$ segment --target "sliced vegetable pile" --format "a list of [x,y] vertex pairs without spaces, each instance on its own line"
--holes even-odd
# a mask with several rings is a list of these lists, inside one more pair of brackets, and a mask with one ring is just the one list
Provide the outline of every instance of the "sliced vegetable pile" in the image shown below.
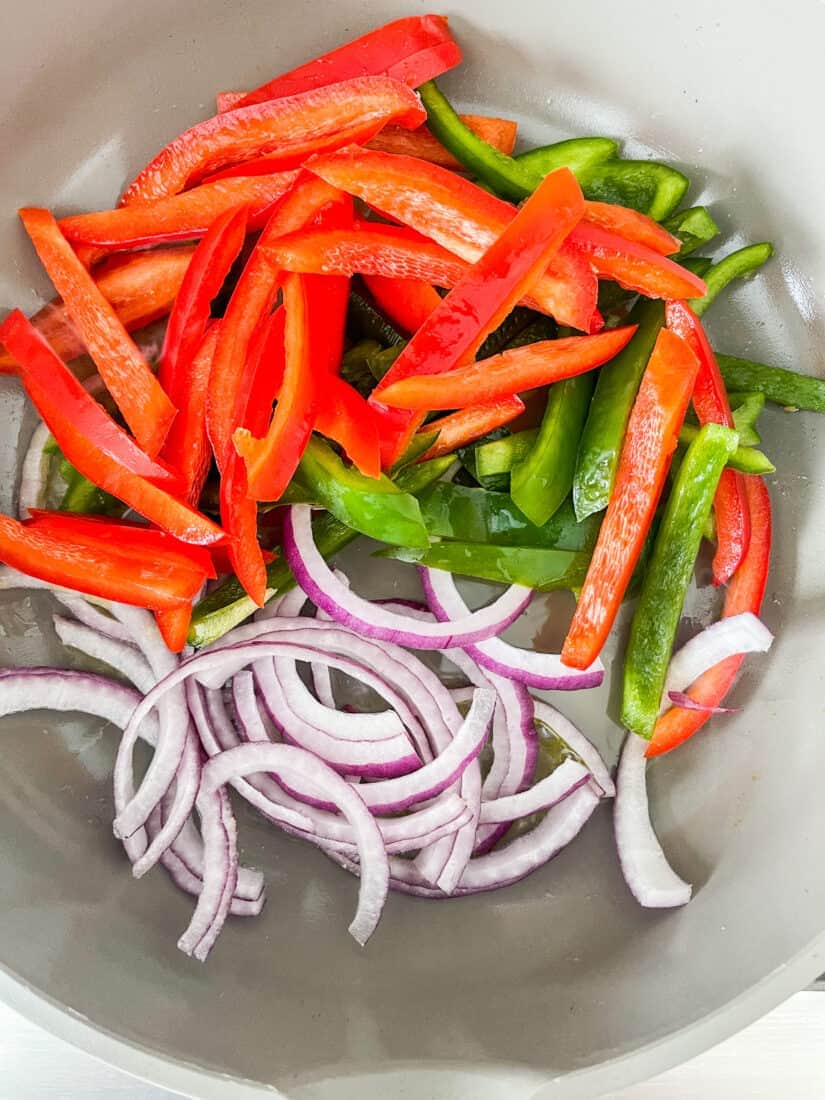
[[[730,281],[756,272],[772,255],[770,244],[754,244],[714,261],[696,255],[719,231],[706,207],[681,208],[689,180],[665,163],[624,160],[610,138],[574,138],[514,155],[518,127],[508,119],[457,114],[434,81],[462,60],[444,17],[401,18],[249,92],[220,92],[217,114],[175,138],[127,186],[116,209],[55,218],[47,209],[21,209],[22,224],[60,297],[29,319],[15,309],[0,326],[0,371],[17,374],[42,419],[23,462],[19,520],[0,516],[0,587],[49,587],[69,615],[54,618],[62,642],[110,666],[122,680],[51,668],[2,672],[1,714],[39,708],[91,711],[123,729],[114,774],[115,828],[138,877],[158,863],[198,902],[180,948],[205,959],[228,915],[257,915],[265,900],[260,873],[240,867],[230,789],[287,832],[314,843],[362,880],[352,934],[363,944],[377,924],[388,887],[438,899],[510,884],[548,861],[578,834],[601,800],[614,796],[618,858],[631,891],[647,907],[683,905],[692,891],[669,867],[649,824],[645,761],[675,748],[720,712],[746,652],[766,652],[773,638],[758,618],[770,568],[771,512],[757,422],[765,402],[825,412],[825,382],[713,351],[701,318]],[[619,717],[628,732],[616,783],[594,745],[536,692],[588,689],[602,682],[601,652],[626,598],[637,595],[625,658]],[[424,597],[420,604],[364,600],[328,562],[361,535],[384,544],[378,554],[418,566]],[[560,655],[517,649],[500,637],[539,591],[571,589],[578,600]],[[670,656],[702,540],[712,544],[713,582],[726,589],[721,619]],[[452,574],[506,585],[485,608],[469,609]],[[435,650],[468,687],[450,687],[412,651]],[[154,750],[141,779],[132,760],[138,739]],[[343,707],[342,682],[360,685],[361,710]],[[158,355],[145,326],[166,320]]]

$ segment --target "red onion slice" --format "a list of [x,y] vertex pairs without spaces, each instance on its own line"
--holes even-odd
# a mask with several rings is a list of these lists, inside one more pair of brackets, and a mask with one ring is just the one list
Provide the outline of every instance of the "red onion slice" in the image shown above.
[[518,819],[547,809],[562,801],[589,780],[590,774],[586,767],[574,760],[567,760],[546,777],[527,790],[513,795],[504,796],[481,803],[480,822],[490,824],[504,823],[508,825]]
[[[471,860],[453,896],[461,897],[497,889],[523,879],[550,861],[576,837],[592,815],[601,799],[586,783],[549,811],[536,828],[503,848]],[[400,892],[436,900],[443,900],[449,895],[424,883],[412,862],[396,857],[389,857],[390,887]],[[360,874],[359,864],[342,853],[325,849],[330,858],[351,873]]]
[[[307,784],[321,791],[324,797],[336,805],[352,827],[356,840],[362,874],[357,912],[349,930],[358,943],[365,944],[377,925],[386,897],[389,875],[387,856],[378,826],[360,796],[361,787],[353,787],[325,764],[300,748],[279,744],[251,744],[238,747],[213,758],[205,765],[202,792],[204,797],[233,779],[260,772],[272,772],[283,776],[296,786]],[[217,858],[212,867],[205,866],[203,900],[210,871],[216,877],[222,872]],[[220,837],[212,837],[212,845],[215,849],[220,843]]]
[[48,456],[44,456],[44,448],[52,436],[45,423],[40,422],[33,431],[22,463],[18,493],[18,514],[21,520],[29,519],[31,509],[43,508],[46,504],[45,496],[48,462]]
[[695,700],[689,695],[683,692],[675,691],[669,691],[668,696],[669,702],[675,706],[686,709],[699,711],[706,714],[713,715],[730,714],[739,712],[742,708],[735,708],[716,705],[712,705],[704,704]]
[[[470,639],[465,642],[458,642],[479,665],[503,677],[516,680],[528,686],[543,690],[576,690],[600,686],[604,676],[604,667],[598,658],[586,671],[573,670],[562,664],[559,655],[520,649],[494,636],[484,640]],[[452,574],[439,569],[420,568],[419,572],[429,606],[441,623],[463,620],[469,611],[455,584]]]
[[200,814],[204,848],[203,885],[189,925],[178,941],[180,951],[204,962],[220,932],[228,914],[237,874],[237,827],[223,786],[212,788],[203,783],[196,803]]
[[397,643],[420,650],[441,649],[477,642],[501,632],[521,614],[532,598],[532,591],[522,586],[512,586],[490,605],[447,624],[419,622],[410,616],[397,615],[358,596],[337,578],[315,546],[312,534],[310,506],[294,505],[288,508],[284,528],[283,543],[285,556],[300,586],[313,601],[336,621],[355,630],[364,637]]
[[542,700],[534,699],[535,717],[558,735],[579,758],[590,772],[592,781],[606,798],[612,798],[615,794],[615,786],[609,770],[600,753],[589,739],[568,719],[554,707]]
[[55,589],[54,596],[74,617],[77,621],[101,634],[127,643],[135,649],[134,637],[131,631],[111,615],[101,609],[110,605],[101,601],[99,606],[94,606],[86,597],[67,591]]
[[652,908],[666,908],[684,905],[691,899],[692,887],[678,876],[669,865],[650,821],[646,780],[646,764],[645,753],[650,742],[629,732],[622,751],[617,775],[614,826],[617,850],[623,875],[632,894],[642,906]]
[[767,652],[772,645],[773,635],[757,616],[748,611],[715,622],[688,641],[671,659],[664,687],[660,715],[669,709],[671,692],[683,692],[705,672],[721,661],[735,655],[756,652]]
[[[190,719],[183,689],[162,693],[165,697],[158,707],[159,728],[157,749],[134,796],[116,817],[113,828],[119,838],[129,835],[142,825],[170,787],[179,769],[190,730]],[[150,613],[134,607],[114,604],[110,606],[113,615],[133,632],[135,640],[159,681],[173,673],[178,666],[178,658],[169,652]],[[138,727],[130,722],[119,745],[114,769],[115,781],[119,783],[132,782],[134,746]]]

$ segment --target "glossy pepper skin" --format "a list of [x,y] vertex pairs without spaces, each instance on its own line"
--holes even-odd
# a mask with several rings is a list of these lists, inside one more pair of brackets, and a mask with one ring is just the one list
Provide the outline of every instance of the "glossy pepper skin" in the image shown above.
[[307,490],[309,499],[323,506],[340,522],[363,534],[381,541],[407,546],[419,547],[428,545],[428,538],[417,499],[409,493],[402,492],[389,477],[368,478],[352,468],[346,467],[331,448],[319,438],[313,436],[305,449],[298,471],[298,482]]
[[[745,559],[727,589],[722,616],[726,617],[749,611],[758,615],[762,606],[768,580],[772,534],[772,518],[769,492],[763,480],[757,477],[748,477],[745,482],[751,521],[751,539]],[[710,717],[709,712],[673,707],[657,720],[646,755],[652,757],[671,751],[703,727]],[[744,655],[736,655],[713,667],[691,686],[688,693],[694,701],[705,707],[711,708],[721,705],[733,684],[744,659]]]
[[457,542],[437,542],[425,549],[395,548],[379,552],[377,556],[391,558],[427,567],[443,569],[460,575],[507,584],[521,584],[541,592],[578,588],[584,580],[590,558],[588,553],[542,548],[486,545]]
[[212,366],[207,397],[207,429],[219,467],[224,460],[233,432],[239,423],[236,407],[244,382],[245,372],[250,369],[250,347],[256,331],[267,319],[280,291],[281,269],[269,254],[267,246],[280,237],[303,227],[325,207],[339,200],[339,192],[312,177],[303,179],[278,203],[247,262],[226,308]]
[[201,587],[206,574],[189,568],[180,568],[177,562],[170,560],[157,548],[150,555],[143,551],[133,555],[123,547],[115,553],[107,536],[96,539],[91,535],[81,540],[74,540],[64,531],[53,533],[33,525],[23,524],[6,516],[0,516],[0,560],[25,574],[93,596],[151,609],[179,607],[182,601],[191,600]]
[[266,154],[282,171],[299,166],[309,155],[368,140],[390,121],[413,129],[425,121],[425,113],[416,94],[400,82],[384,76],[368,76],[237,109],[199,123],[171,142],[142,170],[122,195],[121,205],[128,206],[150,202],[184,191],[188,185],[229,164],[235,164]]
[[633,325],[588,336],[567,337],[508,349],[488,360],[479,361],[438,376],[424,375],[409,377],[387,386],[380,392],[383,403],[401,408],[422,410],[465,407],[468,402],[487,402],[503,396],[535,388],[589,371],[609,360],[625,346],[636,331]]
[[211,316],[211,304],[221,289],[244,243],[247,223],[247,210],[241,209],[228,211],[214,222],[196,249],[169,318],[158,368],[158,380],[179,411],[165,442],[162,454],[171,467],[181,472],[185,480],[187,500],[194,504],[199,498],[205,474],[205,457],[208,453],[205,418],[208,377],[219,328],[204,351],[202,347]]
[[660,708],[667,669],[687,590],[719,481],[728,457],[736,447],[738,440],[735,430],[713,423],[707,423],[689,448],[681,465],[654,543],[632,624],[625,659],[621,720],[627,728],[638,735],[650,739]]
[[572,488],[579,440],[586,417],[595,384],[595,376],[586,373],[553,384],[548,391],[544,414],[535,445],[528,456],[516,465],[511,472],[510,491],[513,501],[534,524],[541,526],[550,519],[568,496]]
[[[387,126],[368,143],[369,147],[381,151],[414,156],[456,171],[463,171],[463,166],[433,134],[426,125],[411,131],[395,126]],[[483,116],[461,114],[461,121],[475,134],[494,149],[506,155],[512,154],[516,141],[518,124],[510,120]]]
[[258,438],[248,428],[240,427],[233,434],[234,446],[246,463],[249,496],[256,500],[277,501],[282,494],[295,471],[312,432],[317,408],[317,380],[324,370],[324,360],[319,361],[319,342],[313,339],[313,333],[324,326],[325,318],[306,276],[290,274],[283,280],[283,303],[286,317],[284,332],[284,368],[275,411],[263,438]]
[[[110,303],[127,331],[139,329],[164,316],[170,312],[193,253],[193,248],[160,249],[131,256],[115,258],[95,269],[93,277],[101,293]],[[32,324],[62,360],[69,361],[85,353],[85,346],[69,316],[65,305],[58,297],[30,318]],[[14,373],[17,364],[6,350],[0,350],[0,374]]]
[[0,328],[0,337],[21,366],[21,379],[31,399],[65,456],[83,475],[142,515],[182,541],[205,545],[221,541],[226,537],[219,527],[188,505],[123,462],[113,448],[111,439],[118,438],[121,446],[131,446],[140,454],[134,444],[87,393],[73,375],[19,311],[13,311]]
[[26,527],[58,537],[63,537],[75,544],[87,543],[93,547],[108,547],[113,556],[157,558],[170,566],[197,574],[202,579],[215,579],[216,574],[209,550],[203,547],[185,543],[156,528],[127,520],[74,514],[57,511],[33,509]]
[[726,256],[720,261],[712,265],[705,276],[706,288],[705,294],[691,300],[689,304],[700,318],[719,293],[729,285],[733,280],[751,275],[762,267],[773,256],[773,247],[768,241],[743,247]]
[[440,304],[442,298],[429,282],[383,276],[364,275],[364,283],[381,311],[388,317],[390,321],[409,336],[415,332],[428,318]]
[[[514,207],[450,171],[414,158],[361,149],[345,149],[333,154],[312,158],[306,167],[333,185],[361,199],[384,215],[397,220],[469,263],[475,263],[501,234],[517,213]],[[585,259],[574,249],[566,246],[557,252],[548,270],[532,287],[529,304],[552,315],[558,321],[582,331],[591,331],[600,324],[596,313],[597,279]]]
[[[692,402],[700,424],[719,424],[733,429],[735,425],[726,390],[713,351],[698,317],[685,302],[669,302],[666,309],[666,320],[669,327],[687,341],[699,360],[700,368],[696,378]],[[726,583],[736,571],[745,555],[750,537],[750,517],[745,492],[743,475],[731,470],[724,470],[719,481],[714,503],[717,538],[717,547],[712,564],[714,583],[718,585]]]
[[[214,641],[250,616],[257,607],[234,576],[200,602],[194,610],[188,640],[191,645],[200,647]],[[358,537],[358,532],[334,518],[331,514],[324,514],[313,522],[313,538],[324,558],[332,557]],[[403,492],[419,493],[441,477],[453,462],[453,456],[451,456],[403,469],[396,478],[396,487]],[[267,566],[265,600],[269,600],[291,588],[296,581],[284,559],[280,557]]]
[[724,382],[730,390],[763,392],[767,400],[787,408],[805,409],[816,412],[825,412],[825,381],[782,368],[762,364],[752,360],[719,354],[717,360]]
[[593,517],[581,524],[576,521],[569,497],[545,524],[536,527],[516,506],[508,493],[460,485],[450,482],[439,482],[421,495],[419,499],[422,517],[430,535],[462,542],[569,550],[593,550],[601,520]]
[[159,452],[175,414],[175,409],[110,304],[76,256],[50,212],[42,209],[28,208],[20,210],[19,214],[37,252],[111,395],[143,449],[153,458]]
[[[583,204],[580,188],[569,171],[563,169],[544,180],[499,237],[468,271],[466,275],[430,315],[411,338],[387,374],[372,393],[371,404],[387,404],[386,395],[405,380],[448,372],[461,363],[473,358],[487,335],[497,328],[546,267],[550,258],[582,216]],[[389,465],[403,452],[421,417],[396,415],[393,419],[393,434],[397,433],[398,441],[382,449],[383,464]],[[428,409],[455,407],[450,403],[427,404]]]
[[142,205],[77,215],[61,219],[59,227],[75,248],[91,246],[108,251],[200,239],[217,218],[240,207],[247,207],[249,230],[260,229],[266,221],[274,206],[291,188],[299,176],[298,170],[245,179],[235,179],[201,185],[183,193]]
[[422,455],[421,460],[433,459],[452,452],[459,448],[467,445],[510,422],[523,413],[525,409],[524,403],[517,394],[502,397],[488,403],[471,405],[448,415],[427,423],[413,438],[435,434],[436,438]]
[[633,407],[622,452],[616,481],[572,622],[562,650],[562,661],[571,667],[583,669],[588,667],[599,654],[611,629],[653,520],[699,367],[698,361],[689,346],[672,332],[663,328],[658,337]]
[[349,384],[339,377],[331,377],[325,381],[321,390],[317,395],[315,427],[318,432],[339,444],[349,459],[364,477],[376,479],[381,475],[380,439],[374,411],[367,401]]
[[428,14],[395,20],[273,79],[250,92],[225,94],[219,109],[234,108],[281,98],[357,77],[384,75],[414,88],[458,65],[463,60],[460,48],[451,35],[446,17]]
[[615,478],[627,426],[642,377],[665,319],[663,303],[646,301],[638,304],[628,319],[639,325],[631,341],[600,370],[579,445],[573,488],[573,497],[577,516],[581,520],[604,509],[607,505]]

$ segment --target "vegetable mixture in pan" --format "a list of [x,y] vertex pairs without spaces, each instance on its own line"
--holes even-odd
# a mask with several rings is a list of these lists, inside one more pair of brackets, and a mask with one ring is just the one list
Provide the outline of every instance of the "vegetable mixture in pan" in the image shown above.
[[[439,900],[504,887],[542,866],[576,837],[601,802],[613,798],[617,852],[629,889],[645,907],[684,905],[692,890],[669,866],[650,826],[646,762],[681,745],[715,716],[722,735],[729,692],[746,654],[767,652],[773,637],[759,619],[771,553],[770,459],[760,448],[759,417],[765,403],[825,412],[825,382],[713,350],[702,317],[731,282],[755,274],[773,254],[760,242],[713,260],[700,255],[720,232],[708,208],[684,205],[690,181],[669,164],[623,158],[614,139],[584,136],[518,152],[515,121],[457,113],[435,81],[462,61],[445,17],[402,18],[249,91],[220,91],[215,115],[176,137],[133,178],[114,209],[59,217],[36,207],[18,213],[58,297],[29,319],[14,309],[0,326],[0,371],[16,374],[40,417],[22,467],[18,518],[0,516],[0,587],[50,589],[61,607],[54,626],[64,645],[110,667],[113,678],[66,668],[10,669],[0,673],[0,715],[43,708],[93,713],[122,729],[114,772],[115,831],[138,877],[158,863],[197,901],[180,949],[204,960],[229,916],[256,916],[264,904],[263,875],[240,865],[233,801],[242,798],[283,831],[314,844],[361,881],[352,935],[363,944],[377,926],[388,888]],[[602,651],[624,604],[631,618],[616,715],[628,732],[615,781],[595,744],[562,715],[564,692],[592,689],[603,681]],[[362,536],[379,544],[372,552],[418,569],[420,601],[364,599],[332,560]],[[559,588],[574,592],[576,605],[559,654],[516,648],[501,636],[536,596]],[[714,584],[724,590],[721,618],[673,653],[685,598],[704,541]],[[484,607],[468,607],[456,576],[499,584]],[[344,704],[346,684],[359,684],[359,709]],[[145,770],[135,760],[138,740],[150,746]],[[159,353],[149,334],[165,321]]]

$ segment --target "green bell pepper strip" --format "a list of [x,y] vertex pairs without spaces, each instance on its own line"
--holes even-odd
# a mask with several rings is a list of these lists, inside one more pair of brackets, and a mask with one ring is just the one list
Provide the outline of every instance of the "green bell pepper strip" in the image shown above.
[[677,209],[689,186],[689,179],[673,167],[656,162],[613,159],[592,168],[582,176],[580,181],[585,198],[631,208],[646,214],[655,220],[662,221]]
[[[477,354],[475,359],[482,360],[492,357],[508,347],[520,345],[512,343],[526,330],[543,316],[525,307],[516,306],[500,325],[486,337]],[[548,318],[543,318],[546,322],[551,323]]]
[[59,510],[79,514],[102,515],[115,517],[122,516],[126,510],[125,505],[115,497],[102,490],[67,462],[67,468],[63,474],[66,484],[66,488],[59,505]]
[[707,291],[704,297],[690,300],[691,307],[701,317],[720,292],[735,279],[749,276],[761,268],[773,254],[773,246],[768,242],[762,242],[746,246],[726,256],[720,261],[712,265],[704,276]]
[[789,409],[802,409],[821,413],[825,412],[825,381],[782,368],[766,365],[750,360],[722,354],[717,354],[717,361],[727,388],[735,390],[758,391],[765,395],[766,400]]
[[362,397],[368,397],[375,385],[375,378],[370,369],[368,363],[370,358],[383,350],[382,345],[374,340],[369,339],[359,341],[343,355],[341,364],[340,375],[342,379],[354,387]]
[[707,208],[703,206],[698,206],[676,212],[663,220],[661,225],[681,241],[681,247],[676,259],[682,259],[712,240],[719,234],[720,230]]
[[[194,607],[188,638],[188,644],[198,647],[210,644],[247,619],[257,608],[253,601],[248,597],[237,578],[231,577]],[[325,559],[329,559],[359,537],[359,533],[341,522],[329,513],[325,513],[313,521],[313,536],[319,551]],[[440,478],[455,460],[451,455],[404,469],[396,479],[397,488],[404,493],[418,494]],[[267,566],[266,602],[291,589],[296,582],[284,559],[280,557]]]
[[402,339],[402,342],[376,352],[368,356],[366,361],[369,369],[372,374],[375,382],[380,381],[392,366],[406,345],[406,341]]
[[694,256],[690,256],[679,261],[682,266],[702,278],[703,278],[713,265],[713,261],[709,257]]
[[535,187],[548,173],[562,167],[567,167],[579,178],[590,170],[615,156],[618,152],[618,143],[612,139],[601,137],[584,137],[564,140],[521,153],[514,158],[521,168],[528,171]]
[[665,319],[663,302],[643,300],[631,312],[628,322],[638,324],[638,329],[629,343],[616,357],[601,368],[580,441],[573,487],[574,506],[579,520],[604,509],[607,505],[614,480],[629,418],[645,368]]
[[[536,441],[537,429],[529,429],[479,446],[475,452],[475,468],[479,476],[489,480],[495,478],[505,478],[516,463],[529,453]],[[739,446],[727,463],[731,468],[747,474],[763,475],[775,472],[775,467],[763,453],[753,448]],[[698,425],[685,423],[679,433],[679,444],[686,447],[695,439],[699,431]]]
[[[612,489],[627,425],[639,385],[658,333],[664,322],[663,303],[643,300],[634,308],[628,320],[639,323],[638,331],[620,354],[601,368],[580,444],[573,490],[575,508],[579,519],[606,508]],[[732,279],[755,272],[773,252],[770,244],[757,244],[736,251],[710,267],[704,276],[708,294],[691,302],[697,313],[703,313]]]
[[502,197],[514,202],[519,202],[531,194],[537,185],[535,173],[524,167],[516,160],[497,150],[475,134],[460,118],[434,81],[428,81],[417,89],[427,113],[427,126],[433,134],[463,166],[490,186]]
[[357,290],[351,290],[347,308],[347,333],[355,340],[373,340],[385,347],[405,343],[405,338],[365,295]]
[[377,552],[374,556],[393,559],[444,570],[469,577],[506,584],[521,584],[542,592],[563,589],[573,590],[583,584],[590,558],[590,553],[517,546],[500,546],[458,542],[439,542],[426,549],[390,548]]
[[766,399],[764,394],[760,392],[728,394],[733,416],[734,426],[739,435],[741,446],[758,446],[761,442],[761,437],[756,426],[765,404]]
[[[728,458],[727,464],[730,468],[745,474],[764,475],[775,472],[776,467],[764,453],[751,446],[739,446]],[[679,437],[680,448],[688,446],[696,439],[700,430],[697,425],[684,424],[680,430]]]
[[686,454],[666,507],[642,585],[639,601],[633,618],[625,660],[621,720],[628,729],[642,737],[651,738],[658,714],[668,665],[686,593],[721,473],[739,441],[734,430],[708,423],[702,428]]
[[507,545],[576,551],[591,550],[595,543],[600,525],[600,517],[592,517],[580,524],[576,521],[570,498],[566,500],[550,519],[540,527],[532,524],[515,505],[507,493],[459,485],[449,481],[440,481],[419,496],[422,517],[430,534],[445,539],[503,546]]
[[429,541],[417,499],[409,493],[402,492],[389,477],[368,478],[353,467],[346,466],[331,447],[323,439],[313,436],[308,442],[298,468],[297,480],[307,488],[315,501],[323,506],[340,522],[366,536],[396,545],[426,547]]
[[545,411],[535,444],[527,456],[514,466],[511,472],[510,493],[514,502],[535,525],[541,526],[550,519],[570,493],[574,479],[579,441],[595,386],[595,376],[592,371],[557,383],[549,387]]

